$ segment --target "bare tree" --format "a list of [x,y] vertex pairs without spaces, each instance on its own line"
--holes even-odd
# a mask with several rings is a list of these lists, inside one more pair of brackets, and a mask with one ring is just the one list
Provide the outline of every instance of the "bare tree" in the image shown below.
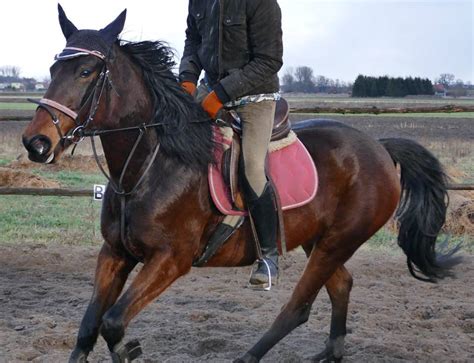
[[19,78],[20,76],[20,68],[16,66],[5,65],[5,66],[0,67],[0,76],[7,77]]
[[313,79],[313,69],[307,66],[300,66],[296,68],[295,73],[296,81],[299,82],[303,83],[314,80]]
[[281,78],[282,87],[281,88],[283,92],[294,92],[311,93],[318,92],[341,93],[350,93],[352,89],[352,83],[347,83],[338,79],[334,80],[321,75],[314,76],[313,69],[307,66],[301,66],[294,69],[291,67],[286,68],[284,75]]
[[440,74],[439,78],[435,80],[435,82],[441,84],[446,88],[447,88],[454,83],[455,77],[455,75],[453,74],[447,73],[443,73],[441,74]]
[[318,75],[316,78],[315,82],[316,88],[317,88],[319,92],[327,92],[331,82],[331,80],[322,75]]
[[293,72],[294,72],[292,68],[288,68],[282,78],[282,80],[283,88],[284,92],[294,92],[295,90],[295,77],[293,76]]
[[299,66],[301,67],[297,67],[295,71],[295,75],[296,81],[298,85],[299,91],[304,92],[314,92],[315,90],[315,86],[313,72],[312,68],[305,66]]

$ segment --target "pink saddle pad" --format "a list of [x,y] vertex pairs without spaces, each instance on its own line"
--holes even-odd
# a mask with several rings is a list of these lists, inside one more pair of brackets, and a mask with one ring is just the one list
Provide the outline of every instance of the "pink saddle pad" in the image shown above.
[[[281,149],[269,153],[269,172],[277,190],[283,210],[287,210],[299,207],[305,205],[314,199],[318,186],[318,177],[315,165],[308,151],[300,140],[296,139],[293,143]],[[223,152],[219,148],[214,151],[217,163],[209,166],[208,177],[211,196],[214,203],[221,213],[227,215],[247,215],[247,212],[233,209],[231,194],[230,189],[225,183],[220,168]],[[217,142],[227,144],[231,143],[225,140],[220,133],[216,132],[215,137]]]

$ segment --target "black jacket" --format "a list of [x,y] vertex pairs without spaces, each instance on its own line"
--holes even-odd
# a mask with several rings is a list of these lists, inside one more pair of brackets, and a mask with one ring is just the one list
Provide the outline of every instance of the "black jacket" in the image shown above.
[[181,81],[190,81],[196,83],[202,70],[206,71],[207,79],[218,95],[222,102],[226,102],[246,95],[277,92],[279,88],[278,73],[283,63],[282,58],[283,53],[281,19],[281,10],[276,0],[190,0],[186,34],[185,46],[179,72]]

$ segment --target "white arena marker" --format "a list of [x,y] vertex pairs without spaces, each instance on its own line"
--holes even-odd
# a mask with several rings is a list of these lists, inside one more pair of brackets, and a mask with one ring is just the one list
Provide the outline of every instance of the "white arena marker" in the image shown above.
[[102,201],[104,197],[106,187],[107,186],[103,185],[94,184],[93,195],[93,200],[98,201]]

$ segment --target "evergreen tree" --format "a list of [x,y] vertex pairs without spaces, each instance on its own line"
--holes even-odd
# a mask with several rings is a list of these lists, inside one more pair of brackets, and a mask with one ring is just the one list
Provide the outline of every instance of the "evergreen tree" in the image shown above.
[[389,80],[389,77],[387,76],[382,76],[384,77],[379,77],[377,80],[378,95],[379,97],[384,96],[386,96],[387,88]]
[[419,77],[414,78],[412,77],[402,78],[400,77],[394,78],[386,76],[378,77],[372,77],[359,75],[354,83],[352,90],[352,97],[379,97],[383,96],[394,97],[404,97],[408,95],[430,95],[434,94],[433,85],[429,79],[422,79]]
[[368,96],[371,97],[378,97],[379,95],[378,89],[377,86],[377,79],[374,77],[369,77],[368,80]]
[[367,90],[365,77],[363,75],[359,75],[356,79],[353,86],[352,91],[352,97],[367,97]]
[[424,94],[424,90],[422,81],[420,77],[416,77],[414,80],[415,85],[416,95],[420,95]]
[[418,94],[416,88],[415,82],[413,78],[411,77],[409,77],[404,80],[406,93],[408,95],[416,95]]
[[432,95],[434,94],[434,90],[432,82],[428,79],[424,79],[423,81],[422,79],[422,84],[423,94],[428,95]]

